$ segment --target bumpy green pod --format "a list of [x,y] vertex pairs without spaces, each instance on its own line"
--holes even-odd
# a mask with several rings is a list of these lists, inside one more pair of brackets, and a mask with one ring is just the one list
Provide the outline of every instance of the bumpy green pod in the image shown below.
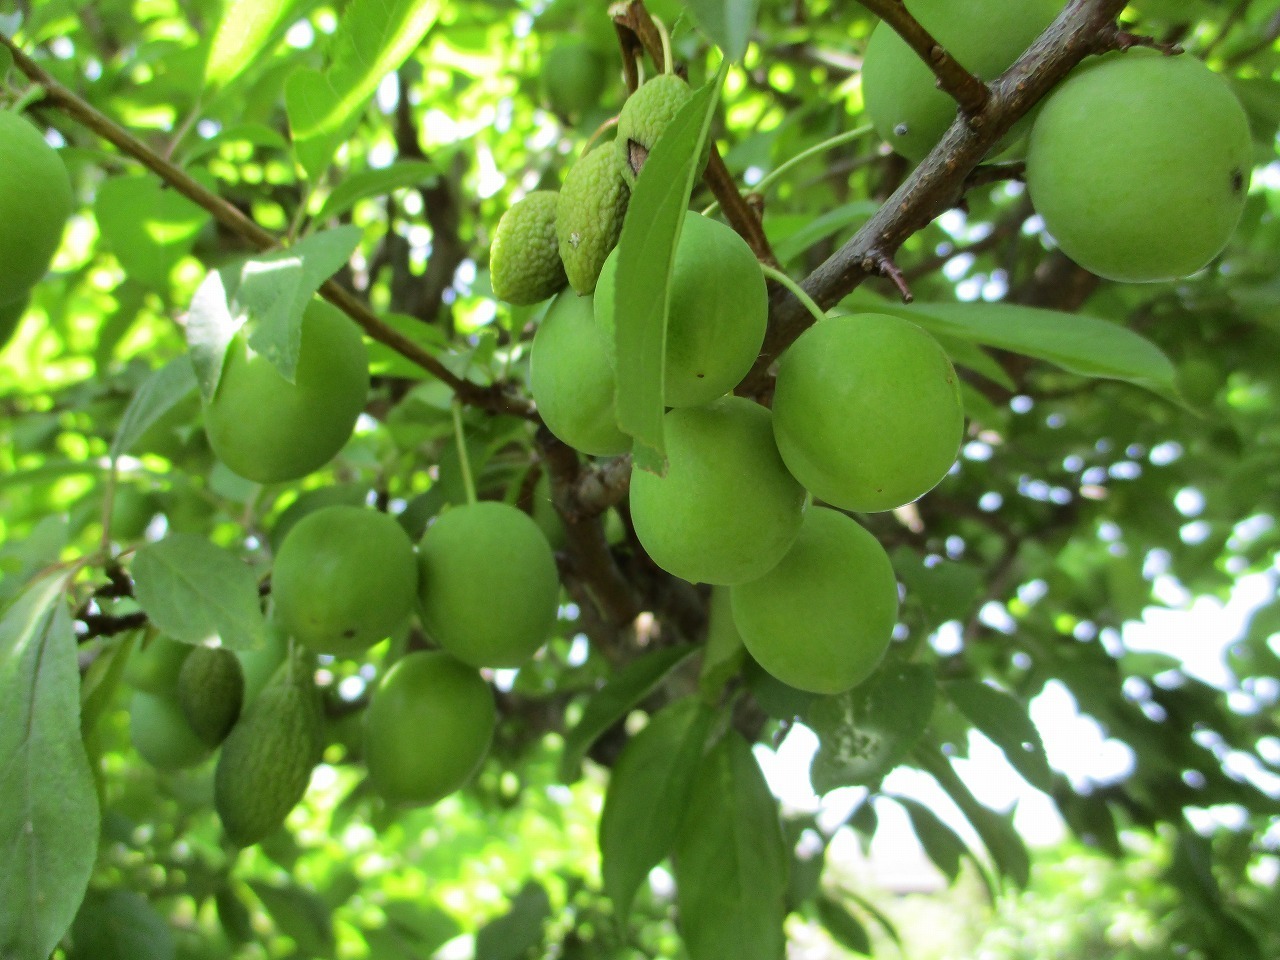
[[565,286],[566,279],[557,246],[556,220],[559,195],[555,191],[539,190],[527,195],[507,210],[499,222],[490,251],[491,284],[498,298],[515,305],[525,305],[537,303],[552,296]]
[[596,149],[580,158],[568,173],[557,204],[555,225],[560,258],[570,285],[581,296],[594,291],[604,261],[616,244],[620,234],[630,193],[608,146]]
[[693,92],[688,82],[673,74],[663,74],[653,78],[641,86],[625,103],[619,115],[617,136],[614,149],[618,167],[629,186],[633,185],[656,141]]
[[280,827],[291,810],[301,800],[323,747],[322,720],[311,681],[282,680],[267,687],[233,728],[223,744],[216,769],[214,803],[228,837],[240,847],[260,842]]
[[188,723],[200,739],[210,746],[216,746],[224,740],[240,715],[245,689],[244,673],[239,659],[229,649],[200,646],[193,649],[183,662],[177,681],[177,700]]

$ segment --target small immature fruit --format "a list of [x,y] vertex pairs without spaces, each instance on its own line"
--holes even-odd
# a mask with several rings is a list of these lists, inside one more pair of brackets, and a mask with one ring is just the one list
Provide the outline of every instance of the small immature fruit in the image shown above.
[[907,320],[880,314],[831,317],[806,330],[784,353],[779,364],[773,407],[773,426],[778,448],[790,472],[817,498],[844,509],[865,512],[891,510],[915,500],[933,488],[952,467],[962,438],[964,417],[958,379],[946,353],[924,330]]
[[201,646],[193,649],[182,664],[177,683],[177,700],[185,718],[198,737],[212,748],[223,741],[240,715],[245,691],[245,679],[241,664],[234,653],[227,649]]
[[724,585],[738,584],[762,576],[782,558],[799,531],[805,503],[805,491],[787,471],[774,443],[769,410],[746,399],[729,395],[703,407],[682,408],[667,412],[664,422],[669,471],[663,478],[635,467],[632,472],[630,503],[636,535],[654,562],[669,572],[690,581]]
[[897,617],[898,597],[896,578],[888,556],[875,538],[850,517],[826,507],[809,508],[795,543],[778,564],[762,578],[731,588],[734,621],[750,654],[771,675],[792,687],[819,694],[838,694],[864,681],[880,662],[890,642]]
[[281,826],[289,812],[301,800],[323,748],[322,720],[310,678],[281,678],[267,687],[231,730],[222,745],[214,780],[214,804],[228,837],[239,846],[249,846],[263,840]]
[[441,651],[418,651],[401,658],[388,672],[374,694],[366,714],[365,760],[374,789],[390,804],[431,804],[460,788],[473,776],[488,752],[496,722],[496,711],[492,692],[476,670]]
[[567,175],[557,204],[555,225],[559,254],[570,285],[579,295],[586,295],[594,290],[604,261],[616,244],[621,231],[629,198],[629,189],[614,161],[609,147],[604,145],[579,158]]
[[155,694],[137,690],[132,695],[129,708],[130,738],[136,750],[149,764],[159,770],[170,771],[194,766],[204,761],[211,754],[211,748],[190,726],[173,694]]
[[[674,407],[694,406],[708,403],[732,390],[750,370],[759,354],[767,326],[768,300],[765,281],[760,266],[746,241],[726,225],[691,211],[686,214],[677,248],[671,281],[664,370],[664,404]],[[617,253],[607,259],[597,287],[595,317],[607,344],[611,364],[615,355],[615,285]]]
[[0,198],[0,298],[0,308],[9,306],[25,297],[29,289],[43,278],[60,243],[65,225],[72,211],[72,187],[67,171],[58,152],[48,145],[38,129],[16,112],[0,110]]
[[474,667],[518,667],[544,643],[555,621],[559,598],[559,582],[553,553],[543,532],[527,514],[506,503],[484,501],[448,509],[429,526],[419,547],[420,599],[423,624],[429,636],[454,657]]
[[173,697],[182,665],[195,647],[176,641],[164,636],[158,635],[132,652],[124,671],[124,679],[136,689],[149,693]]
[[534,338],[531,354],[530,389],[544,423],[555,436],[581,452],[598,457],[624,453],[631,448],[631,438],[618,428],[615,418],[616,379],[607,356],[604,338],[593,317],[593,295],[581,297],[564,290],[552,303],[540,323]]
[[[957,116],[957,101],[938,88],[935,74],[890,25],[882,21],[873,31],[864,56],[862,88],[867,110],[878,134],[899,153],[912,160],[924,159]],[[1019,0],[1014,4],[1001,0],[906,0],[907,9],[960,64],[980,79],[989,81],[1000,75],[1048,27],[1066,4],[1066,0]]]
[[390,516],[370,508],[339,505],[319,509],[300,520],[286,536],[275,561],[271,586],[276,603],[276,615],[288,633],[315,652],[347,657],[357,655],[404,624],[410,614],[417,589],[417,577],[412,544],[400,524]]
[[261,484],[294,480],[318,469],[334,457],[349,438],[369,388],[368,355],[356,325],[328,302],[313,300],[304,313],[300,354],[293,385],[278,373],[265,356],[249,350],[243,329],[231,341],[215,397],[205,405],[204,418],[209,441],[219,459],[238,475]]
[[556,42],[547,53],[544,61],[542,79],[548,100],[552,109],[561,116],[575,116],[593,107],[599,102],[607,81],[607,65],[605,59],[585,40],[575,37],[567,37]]
[[619,115],[617,135],[614,148],[617,165],[629,186],[633,186],[653,146],[680,109],[693,95],[692,89],[686,81],[674,74],[660,74],[647,81],[627,99]]
[[497,298],[515,305],[534,304],[551,297],[565,286],[566,279],[557,244],[556,219],[559,193],[548,190],[539,190],[528,194],[507,210],[499,221],[490,250],[491,285]]
[[1027,160],[1028,192],[1047,229],[1068,256],[1098,276],[1125,282],[1148,282],[1181,278],[1200,270],[1222,251],[1235,229],[1244,207],[1252,164],[1251,134],[1246,114],[1226,81],[1193,56],[1164,56],[1148,49],[1109,55],[1073,74],[1049,96],[1033,126]]

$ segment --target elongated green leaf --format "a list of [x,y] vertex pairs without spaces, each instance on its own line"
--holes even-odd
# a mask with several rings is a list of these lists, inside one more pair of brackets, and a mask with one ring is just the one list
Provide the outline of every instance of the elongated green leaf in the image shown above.
[[479,930],[476,937],[476,957],[488,960],[521,960],[544,943],[544,926],[553,911],[545,889],[537,881],[529,880],[512,901],[509,911],[491,921]]
[[923,733],[931,717],[936,684],[932,668],[922,664],[890,664],[882,668],[866,682],[843,694],[816,699],[805,715],[805,722],[819,736],[820,746],[812,762],[810,777],[815,790],[822,794],[838,787],[877,783],[901,761]]
[[385,76],[398,68],[419,44],[438,16],[439,0],[356,0],[349,4],[335,34],[331,68],[323,73],[307,69],[294,74],[286,85],[286,106],[298,158],[310,178],[316,180],[328,165],[338,144],[349,135],[361,112]]
[[92,893],[86,898],[72,927],[73,947],[69,952],[69,960],[172,960],[175,955],[174,937],[166,921],[144,897],[135,891],[118,889],[99,894]]
[[1033,786],[1045,792],[1052,791],[1053,779],[1039,732],[1030,718],[1025,707],[1013,696],[978,681],[952,681],[945,685],[946,694],[955,705],[977,728],[1000,748],[1011,765]]
[[844,229],[860,226],[878,211],[879,205],[871,201],[862,200],[843,205],[813,218],[804,218],[803,224],[793,232],[781,238],[773,244],[774,251],[780,262],[787,263],[813,246]]
[[588,702],[579,721],[567,735],[558,773],[562,780],[570,782],[578,778],[580,765],[588,750],[598,737],[627,714],[637,704],[652,692],[673,669],[698,649],[693,645],[660,649],[639,658],[622,669],[602,688]]
[[249,67],[258,62],[262,54],[281,36],[292,21],[295,10],[299,5],[298,0],[226,0],[223,14],[213,38],[204,74],[205,87],[212,92],[228,85]]
[[636,438],[635,463],[642,468],[664,473],[663,411],[666,324],[675,251],[697,168],[697,159],[706,140],[727,61],[714,80],[696,92],[683,106],[654,145],[633,190],[618,245],[615,285],[615,329],[617,364],[616,416],[620,429]]
[[111,456],[117,457],[129,452],[140,437],[154,424],[196,388],[195,370],[188,356],[183,355],[175,358],[153,372],[135,393],[124,413],[111,446]]
[[778,960],[783,954],[788,855],[778,819],[776,804],[747,741],[732,729],[705,757],[697,778],[674,854],[679,926],[691,960]]
[[624,922],[635,894],[651,870],[669,854],[678,834],[714,713],[693,697],[673,703],[652,717],[648,725],[629,742],[612,771],[600,824],[600,845],[604,888]]
[[970,854],[964,842],[957,833],[926,806],[911,798],[891,795],[894,800],[903,806],[907,813],[913,829],[927,856],[950,881],[954,882],[959,874],[961,857]]
[[326,903],[310,891],[294,885],[278,885],[252,879],[248,884],[265,908],[280,931],[293,939],[301,955],[319,958],[334,957],[335,937],[331,910]]
[[817,899],[817,911],[822,924],[836,942],[852,952],[870,956],[872,947],[869,936],[863,924],[851,913],[846,905],[833,897],[822,895]]
[[858,293],[843,303],[909,318],[931,332],[967,340],[1040,359],[1082,376],[1128,381],[1169,398],[1176,397],[1175,369],[1166,355],[1150,341],[1117,324],[1083,314],[1072,314],[1002,303],[933,303],[909,305],[872,299],[872,294]]
[[688,5],[701,28],[721,50],[729,62],[741,62],[746,51],[750,35],[755,26],[759,0],[689,0]]
[[164,633],[181,642],[196,644],[218,637],[224,646],[233,649],[252,649],[262,642],[266,625],[261,611],[256,578],[251,568],[227,551],[196,535],[178,533],[139,549],[133,564],[136,597],[153,624]]
[[438,172],[435,165],[427,161],[407,160],[397,162],[387,167],[367,170],[344,178],[327,198],[316,219],[323,222],[347,212],[361,200],[369,197],[384,195],[398,189],[431,185],[437,178]]
[[42,577],[20,596],[0,622],[0,799],[0,958],[47,958],[73,921],[86,889],[97,853],[99,828],[98,798],[80,730],[77,650],[72,622],[63,595],[67,574]]
[[732,616],[730,591],[728,587],[716,586],[712,590],[708,611],[708,630],[703,649],[699,680],[699,686],[703,696],[710,704],[715,702],[730,679],[741,672],[746,656],[745,646]]

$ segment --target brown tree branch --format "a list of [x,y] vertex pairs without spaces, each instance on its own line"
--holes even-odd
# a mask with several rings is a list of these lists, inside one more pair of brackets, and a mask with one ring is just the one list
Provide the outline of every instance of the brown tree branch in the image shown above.
[[906,8],[903,0],[858,0],[861,4],[888,24],[918,55],[937,77],[939,88],[953,98],[965,115],[975,115],[981,112],[989,99],[990,91],[987,85],[961,65],[919,22]]

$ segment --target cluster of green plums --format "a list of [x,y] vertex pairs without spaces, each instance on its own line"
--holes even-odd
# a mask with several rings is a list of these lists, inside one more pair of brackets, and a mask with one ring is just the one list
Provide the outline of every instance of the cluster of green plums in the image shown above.
[[[1192,56],[1167,56],[1148,48],[1087,59],[1005,140],[1006,153],[1025,150],[1028,192],[1048,232],[1067,255],[1098,276],[1125,282],[1152,282],[1185,277],[1205,267],[1224,249],[1243,212],[1253,157],[1248,119],[1227,81]],[[956,118],[956,103],[938,87],[933,72],[889,25],[882,23],[871,33],[862,70],[862,88],[867,110],[878,133],[907,159],[920,160],[930,153]],[[1033,0],[1012,4],[999,0],[906,0],[906,8],[958,62],[979,78],[990,81],[1008,68],[1066,7],[1066,0]]]
[[0,110],[0,224],[21,225],[21,229],[0,229],[0,347],[10,339],[29,303],[31,290],[45,275],[61,241],[63,231],[72,211],[73,194],[69,176],[58,152],[48,145],[39,131],[15,111]]

